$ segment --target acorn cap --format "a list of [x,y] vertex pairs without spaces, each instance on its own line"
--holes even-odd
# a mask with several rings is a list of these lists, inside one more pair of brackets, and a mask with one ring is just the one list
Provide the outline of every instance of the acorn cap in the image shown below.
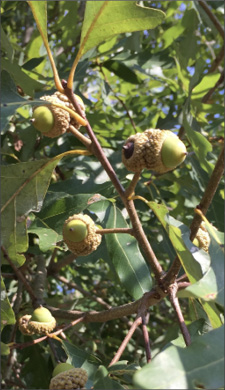
[[56,389],[54,390],[61,389],[66,389],[64,390],[83,388],[86,383],[88,379],[87,371],[81,368],[72,368],[72,369],[62,372],[52,378],[50,382],[49,389]]
[[37,334],[46,334],[51,332],[56,326],[56,321],[48,309],[43,307],[38,307],[40,308],[35,309],[29,321],[28,326],[29,330]]
[[[67,245],[70,251],[74,253],[76,257],[81,256],[85,256],[93,252],[100,244],[102,239],[101,235],[96,233],[97,228],[93,220],[87,215],[79,214],[75,214],[67,219],[64,223],[63,228],[63,237],[64,241]],[[77,242],[77,232],[73,231],[70,231],[70,227],[76,226],[72,224],[78,220],[78,228],[79,226],[79,221],[82,229],[82,233],[80,237],[84,237],[85,238]],[[86,225],[86,229],[84,229],[84,224]],[[73,233],[75,237],[73,240]]]
[[[127,169],[134,172],[139,172],[145,168],[151,170],[153,170],[158,173],[164,173],[173,169],[185,159],[187,153],[185,146],[175,134],[168,130],[152,129],[147,129],[142,133],[138,133],[129,137],[123,147],[122,156],[122,160]],[[129,150],[133,150],[132,154]]]
[[35,333],[31,330],[30,330],[28,326],[30,318],[31,318],[31,315],[23,315],[25,316],[20,317],[18,321],[18,325],[19,329],[20,330],[22,334],[27,335],[32,335]]
[[202,222],[198,230],[195,238],[198,240],[199,248],[205,250],[203,251],[208,252],[209,247],[210,243],[210,236],[205,226],[204,222]]
[[[73,125],[77,130],[82,126],[75,119],[70,117],[70,114],[66,111],[60,108],[50,104],[46,105],[42,105],[34,107],[33,112],[33,117],[32,121],[34,126],[45,136],[52,138],[57,137],[68,131],[70,125]],[[39,99],[58,104],[67,107],[76,112],[72,104],[67,97],[67,96],[57,91],[53,95],[43,96]],[[82,100],[79,96],[75,95],[80,107],[83,114],[85,113],[85,108]],[[54,120],[51,120],[50,113],[52,113]],[[40,111],[42,107],[44,110]],[[47,129],[46,126],[46,120],[47,122]],[[47,119],[44,119],[46,115]],[[41,114],[38,116],[39,112]]]

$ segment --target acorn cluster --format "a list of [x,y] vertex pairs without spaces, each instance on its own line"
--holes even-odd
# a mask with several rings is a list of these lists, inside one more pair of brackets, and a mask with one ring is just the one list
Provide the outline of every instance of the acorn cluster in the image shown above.
[[55,368],[53,372],[51,381],[50,382],[49,389],[53,389],[57,390],[64,389],[68,390],[71,389],[83,389],[88,379],[87,371],[81,368],[74,368],[71,364],[67,363],[59,363]]
[[85,256],[91,253],[97,249],[101,242],[102,238],[101,234],[96,233],[97,228],[93,220],[87,215],[79,214],[75,214],[67,219],[64,223],[63,228],[63,237],[64,241],[67,245],[70,251],[75,254],[76,257],[81,256]]
[[18,325],[21,332],[25,335],[42,334],[47,334],[51,332],[56,326],[56,321],[49,310],[48,309],[41,306],[39,307],[33,311],[32,315],[25,315],[18,319]]
[[186,148],[183,142],[175,134],[168,130],[152,129],[147,129],[142,133],[138,133],[129,137],[124,144],[122,152],[122,161],[128,170],[134,172],[140,172],[144,169],[152,170],[158,173],[164,173],[174,169],[183,162],[187,154]]
[[[33,117],[31,121],[35,128],[40,131],[44,135],[51,138],[57,137],[61,135],[67,131],[71,125],[78,129],[79,129],[81,125],[75,119],[71,117],[69,113],[61,108],[50,104],[41,105],[34,107],[33,112]],[[68,108],[76,112],[75,108],[66,95],[58,91],[53,94],[54,95],[44,96],[39,99],[54,103],[59,104]],[[82,100],[79,96],[75,95],[77,101],[83,114],[85,113],[85,108]]]

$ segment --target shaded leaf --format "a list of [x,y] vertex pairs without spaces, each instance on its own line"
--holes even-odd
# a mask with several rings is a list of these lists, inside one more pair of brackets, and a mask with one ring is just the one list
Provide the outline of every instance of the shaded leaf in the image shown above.
[[7,125],[11,117],[15,114],[15,110],[22,105],[26,104],[26,100],[20,96],[17,92],[17,90],[14,82],[7,71],[2,71],[1,74],[1,99],[2,103],[1,112],[1,132],[3,132],[3,130],[7,130]]
[[24,93],[32,97],[34,96],[35,89],[36,90],[41,90],[43,89],[43,85],[26,74],[23,70],[23,68],[18,65],[17,61],[11,62],[8,60],[2,58],[1,60],[1,64],[2,70],[4,70],[8,72],[11,76],[17,85],[18,85],[23,89]]
[[130,83],[137,84],[139,84],[141,81],[133,70],[129,68],[121,62],[112,60],[109,60],[102,63],[102,66],[106,68],[122,79]]
[[[143,294],[151,289],[152,282],[149,270],[143,257],[140,251],[135,238],[128,234],[114,234],[106,234],[106,242],[109,253],[117,274],[122,284],[133,298],[136,299],[140,298]],[[109,207],[108,214],[106,217],[106,228],[119,228],[117,227],[128,228],[127,224],[122,215],[121,211],[113,204]]]
[[100,365],[95,375],[94,384],[94,389],[112,390],[123,389],[124,389],[124,387],[114,380],[113,380],[109,377],[109,373],[105,366]]

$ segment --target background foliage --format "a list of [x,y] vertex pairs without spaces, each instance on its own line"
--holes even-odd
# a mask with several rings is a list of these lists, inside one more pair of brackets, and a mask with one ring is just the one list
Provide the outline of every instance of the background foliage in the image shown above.
[[[146,365],[144,345],[140,331],[135,333],[123,354],[123,360],[106,369],[129,329],[128,321],[136,318],[123,318],[106,322],[81,323],[69,329],[63,342],[52,340],[24,347],[32,339],[20,333],[16,325],[18,316],[32,311],[32,298],[22,278],[14,271],[18,269],[35,294],[34,282],[38,261],[44,261],[49,272],[43,298],[48,306],[67,310],[101,310],[136,300],[154,284],[154,278],[135,239],[125,235],[106,235],[97,251],[86,257],[80,257],[71,263],[71,255],[62,241],[62,224],[68,216],[81,212],[88,213],[100,225],[105,228],[130,226],[127,212],[101,164],[95,157],[65,152],[83,149],[82,145],[70,132],[56,139],[44,138],[30,123],[32,107],[42,95],[54,93],[55,88],[51,66],[40,34],[28,3],[24,1],[1,1],[2,17],[2,75],[2,243],[3,247],[1,292],[2,312],[2,355],[3,388],[18,389],[48,388],[53,368],[57,359],[64,361],[68,358],[73,365],[86,368],[89,375],[88,388],[115,389],[136,387],[149,388],[221,388],[223,384],[222,317],[223,261],[222,242],[224,199],[223,183],[219,185],[206,217],[219,230],[214,238],[212,230],[209,255],[193,246],[189,239],[189,228],[194,215],[194,209],[200,202],[221,150],[223,135],[223,41],[220,28],[223,23],[223,1],[208,1],[207,5],[218,22],[217,26],[198,1],[143,1],[139,5],[158,9],[146,18],[147,10],[136,6],[134,2],[112,2],[79,52],[79,46],[97,11],[104,2],[50,1],[47,5],[47,24],[46,35],[61,79],[67,79],[77,52],[80,59],[75,73],[74,90],[84,100],[88,120],[122,184],[127,187],[132,177],[121,163],[121,150],[124,140],[131,134],[150,128],[168,129],[182,133],[188,152],[185,162],[176,170],[160,176],[144,170],[135,192],[148,200],[150,208],[139,199],[134,202],[146,234],[161,265],[166,271],[179,251],[186,273],[191,266],[193,281],[202,280],[180,292],[182,310],[194,343],[186,349],[170,302],[168,298],[150,308],[151,318],[148,326],[153,359],[151,365]],[[129,13],[136,21],[125,24],[124,17]],[[56,273],[50,272],[54,264],[64,264]],[[41,12],[38,20],[44,25],[44,16]],[[212,301],[205,298],[210,292],[214,294]],[[66,323],[65,318],[57,318],[58,324]],[[12,344],[21,345],[10,350]],[[112,33],[107,25],[112,23]],[[177,231],[181,238],[178,244]]]

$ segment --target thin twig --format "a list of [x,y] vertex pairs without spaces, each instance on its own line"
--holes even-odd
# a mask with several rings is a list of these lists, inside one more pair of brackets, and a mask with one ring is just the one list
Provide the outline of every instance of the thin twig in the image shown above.
[[134,235],[133,233],[133,229],[129,228],[111,228],[109,229],[97,229],[96,232],[98,234],[104,235],[105,234],[115,234],[122,233],[127,234]]
[[151,351],[149,338],[149,334],[147,329],[147,325],[146,316],[144,315],[142,315],[142,329],[144,341],[145,346],[146,356],[147,363],[150,363],[151,359]]
[[10,346],[10,349],[23,349],[27,347],[35,345],[45,340],[49,337],[55,338],[55,336],[57,336],[70,328],[83,321],[84,317],[84,314],[83,316],[75,320],[62,328],[58,330],[53,333],[48,334],[37,339],[33,340],[29,342],[23,343],[14,344]]
[[9,257],[4,247],[2,245],[1,247],[2,251],[4,255],[4,258],[8,261],[10,265],[13,269],[17,277],[17,278],[21,280],[24,286],[24,287],[29,294],[31,298],[31,299],[34,303],[36,301],[36,297],[33,290],[27,281],[25,277],[21,271],[15,266]]
[[177,291],[178,287],[177,284],[174,284],[170,286],[169,291],[169,297],[172,305],[175,311],[179,324],[181,330],[186,346],[189,346],[191,343],[191,338],[189,332],[185,323],[184,319],[179,303],[178,299],[176,296]]
[[109,367],[116,363],[120,358],[126,347],[134,332],[137,327],[142,323],[142,319],[141,316],[137,316],[137,317],[133,323],[126,336],[120,346],[117,352],[112,360],[109,365]]

